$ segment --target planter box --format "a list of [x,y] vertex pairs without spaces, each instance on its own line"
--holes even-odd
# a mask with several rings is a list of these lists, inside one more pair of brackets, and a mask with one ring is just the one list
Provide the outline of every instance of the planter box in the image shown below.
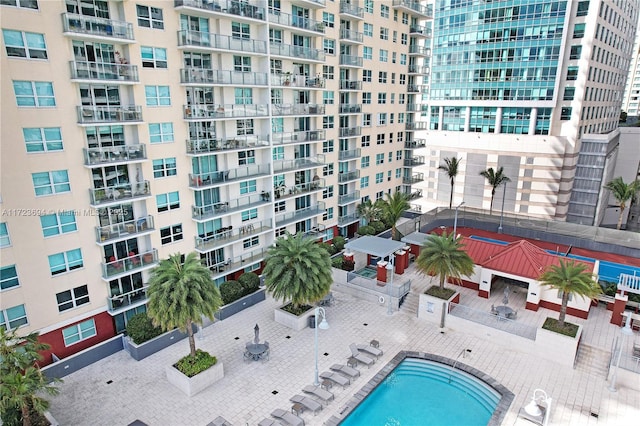
[[188,396],[193,396],[200,392],[214,383],[220,380],[224,377],[224,371],[222,362],[218,361],[215,365],[197,375],[192,377],[188,377],[171,365],[165,368],[167,378],[170,383],[175,386]]
[[573,368],[578,349],[580,339],[583,328],[580,324],[575,337],[568,336],[544,329],[542,327],[538,328],[535,341],[537,355],[541,357]]
[[251,294],[245,296],[229,304],[222,307],[219,311],[215,313],[215,318],[218,320],[223,320],[235,314],[260,302],[265,300],[265,290],[266,289],[262,288]]
[[[174,330],[167,332],[140,344],[136,344],[128,337],[125,338],[125,343],[124,347],[131,357],[138,361],[139,361],[181,340],[185,339],[188,335],[179,331],[178,329],[174,329]],[[197,332],[197,326],[194,325],[194,332]]]
[[[460,298],[460,293],[456,292],[447,300],[442,299],[429,295],[423,293],[419,295],[419,300],[418,317],[438,325],[438,326],[443,327],[446,316],[450,309],[450,303],[458,303]],[[443,318],[443,309],[446,313]]]
[[285,326],[297,331],[304,329],[308,326],[308,318],[314,314],[314,308],[312,308],[301,315],[300,316],[296,316],[285,311],[281,309],[284,305],[275,309],[275,321]]

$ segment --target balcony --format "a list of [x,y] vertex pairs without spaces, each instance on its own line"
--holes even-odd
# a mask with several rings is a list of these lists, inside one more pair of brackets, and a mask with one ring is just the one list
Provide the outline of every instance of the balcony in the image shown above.
[[174,0],[174,4],[175,8],[191,8],[203,10],[215,13],[215,14],[230,15],[237,17],[252,19],[263,20],[265,19],[265,11],[264,7],[255,6],[247,3],[234,0]]
[[270,192],[264,192],[260,194],[255,194],[238,198],[223,202],[217,202],[212,204],[201,206],[192,205],[192,218],[197,221],[203,221],[235,213],[254,207],[258,207],[267,203],[270,201]]
[[418,37],[431,38],[432,36],[432,32],[431,28],[419,25],[410,25],[409,35],[413,37]]
[[82,61],[70,61],[71,75],[71,79],[75,81],[92,82],[101,82],[105,81],[112,82],[118,81],[119,84],[134,83],[139,82],[138,69],[137,65],[109,63],[102,63]]
[[114,124],[119,123],[126,124],[128,123],[137,124],[142,122],[142,110],[140,106],[133,105],[129,106],[96,106],[86,105],[86,106],[77,106],[77,118],[79,124],[88,124],[109,123]]
[[304,75],[293,74],[289,73],[270,74],[271,85],[274,86],[295,87],[312,88],[316,88],[320,89],[325,87],[325,81],[319,76],[314,78],[310,78]]
[[338,176],[338,182],[342,184],[342,183],[346,183],[352,181],[354,181],[360,178],[360,170],[354,170],[354,171],[339,173]]
[[188,155],[205,155],[222,151],[228,151],[252,149],[269,146],[268,136],[250,135],[245,136],[237,136],[227,139],[190,139],[186,140],[186,150]]
[[149,181],[142,181],[133,184],[129,183],[96,189],[89,189],[90,200],[90,204],[94,206],[102,206],[108,204],[118,204],[123,202],[151,196]]
[[413,157],[404,159],[404,166],[407,167],[413,167],[423,165],[425,164],[425,157],[423,156],[415,156]]
[[92,167],[102,166],[108,164],[118,163],[139,162],[146,160],[146,148],[144,144],[137,144],[133,145],[122,145],[110,147],[90,148],[83,148],[85,166]]
[[317,192],[323,190],[326,186],[325,179],[320,178],[311,182],[305,183],[287,187],[283,185],[274,188],[274,196],[276,200],[281,200],[300,196],[301,194]]
[[207,105],[184,105],[183,108],[184,113],[183,118],[187,120],[192,120],[229,119],[264,117],[268,116],[268,104],[209,104]]
[[85,39],[101,41],[109,41],[122,44],[127,43],[134,42],[133,25],[125,21],[119,21],[89,16],[66,13],[62,13],[63,29],[63,34],[74,37],[79,37]]
[[414,149],[425,148],[426,146],[426,139],[417,139],[415,140],[409,141],[405,141],[404,145],[405,149]]
[[347,205],[356,202],[360,200],[360,192],[356,190],[353,192],[339,196],[338,199],[338,205]]
[[[407,85],[407,92],[410,93],[418,93],[421,91],[419,85],[411,84],[409,85]],[[407,111],[409,107],[408,105],[407,109]]]
[[427,130],[428,127],[426,122],[407,122],[406,125],[405,129],[413,131],[418,130]]
[[363,33],[347,29],[341,28],[339,35],[339,40],[344,43],[350,42],[359,44],[363,43]]
[[356,67],[360,68],[363,67],[363,58],[359,56],[341,54],[339,57],[339,64],[342,66],[352,67]]
[[271,9],[270,8],[268,18],[269,22],[275,26],[292,27],[296,29],[310,31],[319,34],[325,34],[325,26],[323,22],[312,19],[301,17],[278,11]]
[[185,69],[181,69],[181,84],[213,85],[251,86],[268,86],[268,74],[266,73],[229,71],[194,68],[189,68]]
[[340,104],[339,109],[339,113],[342,114],[352,114],[361,113],[362,111],[362,105],[360,104],[352,104],[346,103],[348,104]]
[[407,104],[407,108],[406,111],[409,112],[427,112],[428,110],[428,105],[426,104]]
[[206,265],[214,275],[214,279],[246,267],[261,261],[266,257],[266,249],[262,248],[246,253],[240,255],[215,264],[208,264]]
[[325,115],[325,106],[320,104],[272,104],[272,116],[284,116],[307,115]]
[[225,246],[232,244],[255,235],[270,231],[272,228],[270,220],[262,221],[245,224],[235,229],[231,226],[227,227],[222,227],[213,232],[208,235],[200,236],[195,237],[195,249],[200,252],[203,253]]
[[281,213],[276,215],[275,219],[276,227],[281,227],[291,223],[300,221],[312,218],[319,215],[324,214],[325,210],[325,203],[320,201],[316,203],[318,205],[310,206],[294,211]]
[[325,54],[323,50],[307,47],[270,42],[270,51],[271,55],[295,58],[297,60],[305,60],[323,62],[325,61]]
[[431,50],[430,48],[416,45],[410,45],[409,48],[409,55],[413,55],[426,57],[430,57],[431,55]]
[[339,151],[339,161],[346,161],[360,158],[361,154],[361,149],[359,148],[355,148],[357,149],[346,150],[342,151],[344,150]]
[[315,240],[324,239],[326,235],[326,230],[325,226],[321,224],[317,224],[317,225],[313,227],[309,230],[304,233],[305,237],[311,238]]
[[423,18],[429,19],[433,18],[433,5],[426,6],[415,0],[393,0],[392,7],[402,10],[414,15],[418,15]]
[[340,14],[345,14],[360,19],[364,19],[364,9],[353,4],[341,0],[340,5]]
[[145,216],[136,218],[130,221],[103,226],[95,228],[96,234],[96,242],[101,245],[113,242],[118,240],[130,238],[151,233],[151,232],[155,231],[153,217],[151,216]]
[[320,167],[324,166],[326,164],[325,155],[319,154],[314,157],[309,157],[286,160],[275,160],[273,163],[273,169],[274,173],[283,173],[293,171],[309,169]]
[[116,295],[107,298],[107,304],[109,313],[114,314],[128,307],[141,305],[145,303],[147,299],[147,294],[148,286],[144,286],[129,292]]
[[325,8],[326,6],[326,0],[297,0],[293,2],[295,3],[293,4],[298,3],[311,8]]
[[408,73],[410,74],[429,75],[430,73],[430,67],[428,66],[421,66],[414,64],[410,64],[408,67]]
[[158,262],[158,254],[156,249],[152,249],[152,250],[139,254],[120,259],[113,258],[108,262],[101,263],[102,273],[102,279],[109,280],[122,275],[129,274],[154,267]]
[[357,126],[353,127],[344,127],[339,129],[339,136],[342,137],[353,137],[360,136],[361,134],[361,127]]
[[229,36],[212,33],[208,33],[191,30],[180,30],[178,33],[178,46],[198,49],[232,51],[242,52],[249,55],[254,54],[262,55],[266,54],[266,41],[236,38]]
[[409,185],[424,181],[424,174],[422,173],[415,173],[410,177],[403,177],[403,184],[405,184]]
[[197,174],[189,174],[189,186],[193,189],[197,189],[218,186],[230,182],[246,180],[256,177],[266,176],[270,174],[270,168],[268,163],[263,165],[253,165],[246,167],[241,167],[225,171],[219,171]]
[[311,130],[309,131],[302,131],[282,133],[272,133],[272,141],[273,145],[278,145],[291,144],[302,143],[325,140],[326,138],[326,134],[325,130]]
[[340,83],[340,90],[354,90],[358,91],[362,89],[362,81],[341,80]]
[[346,226],[350,224],[354,223],[360,220],[360,217],[356,212],[341,216],[338,217],[338,226]]

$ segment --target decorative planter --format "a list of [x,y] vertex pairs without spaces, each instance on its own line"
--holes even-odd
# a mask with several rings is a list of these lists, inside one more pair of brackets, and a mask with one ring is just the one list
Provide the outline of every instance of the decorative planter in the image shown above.
[[218,320],[223,320],[233,315],[258,303],[265,300],[265,290],[266,289],[262,288],[251,294],[245,296],[227,305],[223,306],[220,310],[215,313],[215,318]]
[[215,365],[200,373],[192,377],[188,377],[182,373],[172,365],[166,367],[165,370],[168,381],[183,392],[188,396],[192,396],[195,395],[224,377],[223,363],[219,360]]
[[[419,295],[419,302],[418,317],[439,325],[440,327],[444,327],[445,318],[450,310],[450,303],[458,303],[460,298],[460,293],[456,292],[447,300],[438,298],[424,293]],[[443,310],[445,313],[443,316]]]
[[297,331],[304,329],[308,326],[308,318],[313,315],[314,311],[313,307],[304,313],[299,316],[297,316],[285,311],[281,308],[287,304],[275,309],[275,321],[285,326]]
[[543,358],[557,362],[563,365],[573,367],[575,362],[583,327],[578,324],[578,330],[575,337],[572,337],[548,330],[541,327],[537,330],[535,342],[536,350],[537,354]]
[[[124,340],[124,349],[129,353],[131,357],[138,361],[143,359],[187,337],[187,333],[183,333],[176,329],[175,329],[164,333],[154,338],[140,344],[135,344],[128,336]],[[194,325],[194,333],[198,328]]]

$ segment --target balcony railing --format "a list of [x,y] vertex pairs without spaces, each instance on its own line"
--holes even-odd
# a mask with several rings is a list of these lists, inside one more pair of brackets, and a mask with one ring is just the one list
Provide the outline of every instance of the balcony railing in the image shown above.
[[338,176],[338,182],[341,183],[345,183],[351,181],[353,181],[360,178],[360,170],[354,170],[354,171],[339,173]]
[[271,42],[270,47],[271,55],[286,56],[295,58],[299,60],[325,61],[325,53],[321,50],[309,47],[290,45]]
[[340,151],[339,152],[339,161],[342,161],[356,159],[360,157],[361,155],[361,151],[360,147],[355,149]]
[[410,93],[419,93],[420,91],[420,86],[418,85],[407,85],[407,92]]
[[196,155],[201,154],[207,154],[220,151],[243,149],[252,149],[258,147],[265,147],[269,145],[268,136],[252,135],[245,136],[235,136],[228,139],[190,139],[186,140],[186,150],[188,154]]
[[141,197],[147,197],[151,195],[149,181],[143,181],[132,184],[128,183],[109,187],[94,189],[89,189],[90,201],[91,205],[98,205],[110,203],[117,203]]
[[269,10],[268,19],[270,23],[286,26],[312,31],[324,34],[325,30],[324,22],[293,15],[273,10]]
[[107,262],[103,262],[101,265],[102,269],[102,277],[106,279],[119,275],[132,272],[155,265],[158,261],[158,254],[156,249],[152,249],[152,250],[132,256]]
[[218,247],[226,245],[245,239],[249,237],[272,229],[271,222],[270,220],[266,220],[242,225],[242,226],[235,228],[232,226],[226,227],[222,227],[206,235],[195,236],[195,247],[197,251],[204,252],[209,251]]
[[418,55],[428,57],[432,56],[431,55],[431,49],[426,47],[415,45],[410,45],[409,48],[409,54],[412,55]]
[[239,38],[213,33],[209,33],[191,30],[180,30],[178,33],[178,46],[193,47],[202,47],[220,50],[228,50],[244,52],[246,54],[266,54],[266,41]]
[[325,114],[325,106],[317,104],[272,104],[272,114],[275,116],[305,115]]
[[407,167],[413,167],[426,164],[425,163],[425,157],[423,156],[415,156],[411,158],[404,159],[404,166]]
[[84,124],[95,123],[108,123],[131,122],[142,122],[142,110],[140,106],[94,106],[86,105],[86,106],[77,106],[77,113],[78,123]]
[[316,205],[310,206],[290,212],[286,212],[276,215],[275,220],[277,227],[283,226],[289,223],[295,222],[310,218],[325,213],[325,203],[320,201]]
[[407,104],[407,108],[406,111],[411,112],[427,112],[428,110],[428,105],[424,104]]
[[184,114],[183,119],[215,119],[238,118],[263,117],[268,116],[268,105],[264,104],[243,104],[239,105],[235,104],[212,104],[208,105],[183,105]]
[[344,29],[340,29],[340,40],[343,41],[350,41],[358,43],[362,43],[363,41],[363,33],[343,28]]
[[427,130],[427,124],[428,123],[420,121],[422,122],[407,122],[406,125],[406,130]]
[[239,256],[234,257],[218,263],[206,265],[214,275],[222,273],[228,273],[248,266],[259,261],[263,260],[266,254],[266,249],[262,248],[246,253],[244,253]]
[[363,67],[363,57],[358,56],[341,54],[339,58],[339,61],[340,65],[358,67]]
[[146,148],[144,144],[137,144],[135,145],[122,145],[110,147],[90,148],[83,148],[84,159],[87,166],[96,166],[111,163],[144,161],[146,158]]
[[264,7],[257,6],[235,0],[174,0],[174,6],[179,7],[183,6],[201,9],[215,12],[256,19],[264,21],[265,11]]
[[152,216],[145,216],[143,217],[139,217],[132,220],[95,228],[96,232],[96,241],[99,243],[103,243],[125,238],[130,238],[138,234],[149,232],[154,230],[154,222]]
[[241,167],[225,171],[219,171],[196,174],[189,174],[189,185],[193,188],[201,188],[232,181],[239,180],[268,175],[270,171],[270,168],[268,164],[262,165],[254,165],[256,164],[245,167]]
[[339,131],[339,136],[342,137],[351,137],[360,136],[361,134],[361,127],[357,126],[355,127],[348,127],[340,128]]
[[424,181],[424,174],[422,173],[416,173],[409,177],[403,177],[403,184],[414,184],[419,182]]
[[415,149],[422,148],[426,147],[426,140],[424,139],[415,139],[417,140],[409,141],[405,141],[405,149]]
[[394,7],[404,8],[410,12],[415,13],[423,17],[428,18],[433,18],[433,9],[432,5],[426,6],[415,0],[393,0],[392,5]]
[[302,3],[305,3],[306,6],[313,7],[322,8],[326,7],[326,0],[297,0]]
[[148,286],[144,286],[129,292],[116,295],[107,298],[108,310],[111,312],[117,311],[123,308],[134,305],[139,304],[147,300],[147,294]]
[[216,70],[196,68],[188,68],[186,69],[181,69],[181,83],[189,83],[202,85],[205,84],[226,85],[241,86],[245,85],[258,86],[264,86],[268,85],[268,73],[227,71],[225,70]]
[[419,25],[411,25],[410,27],[409,34],[412,36],[431,38],[432,36],[432,32],[431,28]]
[[70,61],[71,75],[72,79],[86,80],[107,81],[137,82],[139,81],[137,65],[109,63],[104,63],[81,61]]
[[362,111],[362,105],[360,104],[350,104],[346,103],[348,104],[340,104],[339,110],[341,114],[346,114],[361,113]]
[[340,205],[344,205],[352,203],[360,200],[360,192],[356,190],[353,192],[339,196],[338,199],[338,204]]
[[301,195],[299,194],[309,193],[321,190],[325,188],[326,184],[325,179],[320,178],[311,182],[309,182],[288,187],[283,185],[274,188],[274,195],[275,199],[283,199]]
[[341,80],[340,83],[340,90],[361,90],[362,88],[362,81]]
[[201,206],[192,205],[192,218],[196,220],[207,220],[216,217],[228,214],[233,213],[253,207],[256,207],[270,201],[270,192],[264,192],[260,193],[233,199],[223,202],[217,202],[212,204]]
[[326,139],[326,132],[323,130],[310,130],[308,131],[302,131],[282,133],[272,133],[272,144],[277,145],[314,141],[318,141]]
[[364,9],[353,4],[344,1],[340,1],[340,13],[343,14],[347,14],[360,18],[364,18]]
[[279,173],[303,169],[307,169],[317,167],[321,167],[326,164],[325,155],[319,154],[314,157],[309,157],[286,160],[277,160],[273,162],[273,167],[274,173]]
[[119,21],[83,15],[67,13],[62,13],[63,28],[63,32],[66,33],[80,34],[124,40],[133,41],[134,39],[132,24],[124,21]]
[[317,224],[309,230],[304,233],[305,237],[314,238],[312,239],[317,240],[321,238],[322,238],[323,240],[326,235],[326,230],[325,226],[321,224]]
[[414,64],[410,64],[408,67],[408,73],[413,74],[429,75],[430,73],[430,67],[426,66],[422,66]]
[[338,226],[345,226],[358,221],[360,220],[360,214],[359,216],[356,212],[341,216],[338,217]]

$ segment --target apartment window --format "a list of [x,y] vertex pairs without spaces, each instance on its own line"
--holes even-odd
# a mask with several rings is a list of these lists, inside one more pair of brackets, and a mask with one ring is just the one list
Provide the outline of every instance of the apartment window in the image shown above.
[[0,5],[12,6],[20,8],[38,9],[38,5],[37,0],[0,0]]
[[572,109],[571,107],[563,107],[561,110],[561,115],[560,119],[563,120],[569,120],[571,119]]
[[56,298],[59,312],[65,311],[81,305],[89,303],[88,286],[84,285],[65,291],[56,294]]
[[575,87],[565,87],[564,91],[563,100],[568,101],[574,100],[575,91]]
[[238,39],[249,39],[250,37],[250,25],[245,23],[232,22],[232,37]]
[[403,137],[404,133],[402,132],[398,132],[397,135],[397,142],[403,142]]
[[142,27],[157,29],[164,29],[163,16],[163,12],[161,8],[159,8],[141,5],[136,5],[138,25]]
[[[395,100],[395,93],[391,93],[390,96],[390,103],[393,104],[394,104]],[[393,84],[393,81],[392,82]]]
[[370,145],[371,136],[369,135],[365,135],[361,137],[361,147],[369,147]]
[[575,39],[584,37],[586,24],[584,23],[579,23],[574,25],[573,38]]
[[11,243],[10,238],[8,232],[8,228],[5,222],[1,222],[0,225],[0,248],[7,247],[11,246]]
[[81,249],[76,249],[47,256],[48,258],[51,275],[55,275],[63,273],[83,267],[83,261]]
[[247,210],[241,212],[241,216],[242,222],[248,221],[254,219],[258,218],[258,212],[256,208]]
[[183,231],[182,224],[176,224],[168,227],[164,227],[160,229],[161,243],[163,245],[169,244],[183,239]]
[[323,91],[323,104],[334,104],[334,96],[335,92],[333,91]]
[[402,14],[402,24],[408,24],[408,14],[404,12]]
[[378,113],[378,124],[379,126],[388,124],[387,123],[387,113]]
[[378,93],[378,104],[386,104],[386,93]]
[[364,0],[364,10],[367,14],[368,13],[372,14],[374,9],[374,0]]
[[389,18],[389,6],[387,6],[383,4],[382,6],[381,4],[381,17],[385,18]]
[[361,159],[361,168],[365,168],[369,167],[370,163],[370,157],[368,156],[362,156]]
[[[399,93],[399,99],[398,103],[402,105],[403,104],[405,103],[405,94],[401,93],[400,95]],[[403,74],[400,75],[401,81],[402,81]]]
[[393,43],[397,43],[397,38],[398,32],[394,30],[392,34],[392,39]]
[[243,240],[243,248],[246,249],[259,245],[259,237],[257,236],[251,238]]
[[327,141],[323,141],[323,148],[322,152],[324,153],[327,153],[334,152],[334,141],[332,140],[325,140]]
[[384,154],[382,153],[378,153],[380,154],[376,154],[376,165],[384,164]]
[[375,178],[375,183],[378,184],[383,182],[384,180],[384,173],[382,172],[378,172],[380,173],[376,173]]
[[335,174],[334,173],[334,167],[333,163],[331,163],[324,166],[323,167],[323,176],[327,176]]
[[324,214],[323,215],[323,220],[328,220],[333,218],[334,214],[334,208],[332,207],[326,209]]
[[284,201],[279,201],[281,202],[276,202],[274,205],[274,209],[276,213],[285,211],[286,209],[286,202]]
[[240,185],[240,194],[242,195],[250,193],[256,192],[257,188],[256,180],[249,180],[251,181],[241,182]]
[[275,237],[277,238],[279,237],[283,237],[286,235],[287,231],[286,227],[284,227],[276,229],[275,233]]
[[363,82],[371,82],[372,80],[372,71],[370,70],[363,70]]
[[168,157],[170,158],[159,159],[153,160],[153,174],[154,178],[159,178],[171,176],[175,176],[177,173],[176,157]]
[[7,329],[13,329],[21,325],[24,325],[28,323],[24,304],[20,304],[0,311],[0,328]]
[[577,9],[576,16],[585,16],[588,14],[589,4],[589,0],[579,1]]
[[48,237],[66,233],[72,232],[77,230],[76,219],[73,211],[68,211],[60,213],[40,216],[41,227],[43,232],[44,237]]
[[172,123],[149,123],[148,127],[149,129],[150,144],[163,143],[167,143],[174,142],[174,132]]
[[402,85],[406,84],[406,75],[401,73],[399,76],[399,84]]
[[379,83],[387,83],[387,72],[381,71],[379,71],[379,78],[378,76]]
[[285,155],[284,152],[284,147],[274,147],[276,148],[272,148],[272,159],[275,161],[279,160],[283,160]]
[[334,79],[334,66],[323,65],[323,79],[332,80]]
[[234,71],[241,72],[250,72],[251,70],[251,57],[245,56],[235,56],[233,57],[234,63]]
[[567,68],[567,79],[568,81],[572,81],[577,80],[578,73],[579,69],[579,67],[575,66],[571,66]]
[[282,42],[282,30],[274,29],[269,29],[269,42],[272,43],[277,44],[281,44]]
[[236,123],[236,129],[237,135],[253,135],[254,133],[254,123],[253,119],[246,119],[244,120],[237,120]]
[[6,266],[0,267],[0,290],[4,290],[15,287],[19,286],[19,281],[15,265]]
[[35,152],[58,151],[63,150],[63,144],[60,127],[53,127],[51,128],[23,128],[23,135],[27,152],[30,153]]
[[402,53],[400,55],[400,64],[402,65],[406,65],[407,63],[407,55]]
[[323,48],[325,53],[333,55],[335,54],[335,40],[333,39],[324,39],[323,42]]
[[255,164],[255,150],[249,150],[245,151],[239,151],[238,154],[238,165],[241,166],[251,164]]
[[178,190],[173,192],[165,193],[156,195],[156,199],[157,207],[158,212],[163,212],[171,210],[179,209],[180,205],[179,194]]
[[362,103],[365,104],[371,104],[371,92],[363,92],[362,95]]
[[407,45],[407,43],[408,37],[406,33],[402,33],[401,36],[401,44],[403,45]]
[[17,57],[33,59],[47,59],[47,53],[45,40],[43,34],[2,29],[7,55],[10,57]]
[[405,113],[398,113],[398,123],[401,124],[405,122]]
[[36,196],[41,196],[59,193],[70,192],[70,185],[67,170],[59,170],[48,172],[32,173],[32,180]]
[[35,107],[55,107],[56,105],[52,82],[20,81],[13,81],[13,86],[18,106]]
[[171,106],[170,91],[169,86],[145,86],[145,90],[146,106]]
[[323,199],[325,199],[330,198],[334,196],[334,187],[335,186],[331,185],[323,189]]
[[65,345],[67,347],[84,340],[88,339],[97,335],[97,333],[94,319],[90,319],[66,328],[62,330],[62,333]]
[[401,178],[402,173],[402,169],[400,168],[396,168],[395,173],[395,177],[397,178]]
[[364,24],[364,28],[363,30],[364,36],[371,37],[373,36],[373,24],[365,23]]
[[401,151],[396,151],[396,160],[398,161],[402,160],[402,156],[403,152]]
[[335,24],[335,18],[334,14],[326,12],[323,12],[322,18],[323,16],[322,22],[324,23],[325,27],[334,28]]
[[388,51],[383,49],[380,49],[379,54],[379,58],[380,62],[388,62]]
[[377,142],[376,140],[377,145],[381,145],[385,143],[385,134],[377,134]]
[[388,40],[389,38],[389,32],[388,28],[381,27],[380,30],[380,39],[383,40]]
[[363,59],[366,59],[371,60],[372,58],[372,54],[373,50],[372,47],[368,47],[367,46],[363,47]]
[[334,116],[323,116],[323,129],[330,129],[334,128]]
[[360,178],[360,187],[361,189],[366,188],[369,186],[369,177],[367,176]]
[[575,60],[580,59],[582,47],[582,45],[573,45],[575,46],[571,46],[570,53],[570,59]]
[[392,52],[392,63],[394,63],[395,65],[397,56],[396,52]]
[[371,126],[371,114],[369,113],[365,113],[364,115],[363,113],[362,124],[362,125],[366,127]]
[[157,48],[153,47],[141,46],[141,50],[142,68],[158,68],[167,69],[167,52],[165,48]]
[[237,105],[248,105],[253,104],[253,88],[234,88],[234,103]]

